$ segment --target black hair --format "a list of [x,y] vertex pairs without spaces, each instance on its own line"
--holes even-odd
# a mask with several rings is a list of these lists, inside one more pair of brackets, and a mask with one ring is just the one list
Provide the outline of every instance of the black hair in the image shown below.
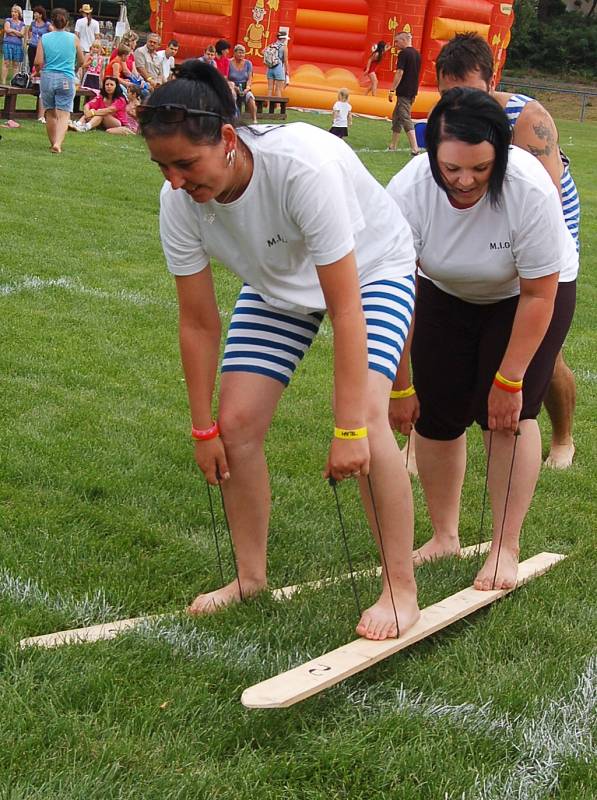
[[175,39],[171,39],[170,41],[169,39],[168,46],[171,47],[179,47],[179,41]]
[[376,60],[379,64],[381,61],[386,49],[386,41],[379,41],[376,45],[374,53],[374,56],[377,56]]
[[108,95],[105,89],[105,85],[106,81],[110,80],[115,82],[116,86],[113,94],[112,95],[112,101],[120,97],[124,97],[124,93],[122,87],[119,80],[115,77],[110,76],[106,75],[103,79],[100,92],[101,96],[106,99]]
[[507,165],[511,136],[510,126],[506,114],[498,102],[486,92],[478,89],[455,87],[444,94],[432,111],[426,126],[426,146],[432,174],[437,185],[447,192],[447,188],[438,165],[437,153],[440,142],[448,140],[456,140],[475,145],[487,141],[494,147],[495,159],[489,181],[488,192],[492,206],[496,207],[500,204]]
[[438,79],[443,75],[456,78],[462,80],[470,73],[478,70],[483,80],[489,85],[494,73],[494,64],[492,51],[486,40],[476,33],[468,33],[458,34],[445,44],[440,52],[436,61],[436,74]]
[[167,82],[156,88],[146,101],[147,106],[182,105],[188,109],[208,111],[219,115],[221,119],[211,116],[191,116],[182,122],[175,125],[159,121],[155,118],[145,124],[141,123],[141,132],[144,137],[165,136],[181,133],[193,142],[203,142],[216,143],[220,141],[222,124],[228,123],[239,128],[239,123],[236,117],[236,104],[226,80],[219,71],[212,66],[197,59],[188,59],[181,64],[176,71],[176,80]]
[[230,42],[224,39],[220,39],[215,43],[216,53],[221,56],[224,50],[228,49],[228,51],[231,47]]

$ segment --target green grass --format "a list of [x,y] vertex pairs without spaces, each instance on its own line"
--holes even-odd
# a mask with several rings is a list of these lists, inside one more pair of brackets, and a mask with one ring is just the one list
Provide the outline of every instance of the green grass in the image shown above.
[[[18,639],[95,621],[181,609],[199,590],[217,585],[217,569],[204,484],[192,462],[185,391],[178,356],[174,289],[163,262],[157,231],[159,176],[140,139],[69,135],[63,156],[50,156],[43,126],[25,121],[19,130],[3,130],[0,145],[4,201],[0,208],[0,325],[0,700],[0,799],[5,800],[126,800],[403,798],[558,797],[581,800],[597,794],[589,737],[595,704],[586,688],[577,706],[579,675],[594,679],[595,623],[595,445],[595,267],[597,260],[597,129],[593,123],[559,125],[583,199],[583,250],[578,309],[565,352],[578,381],[575,465],[566,474],[543,471],[523,533],[523,557],[544,550],[567,553],[567,561],[511,597],[321,695],[287,711],[245,711],[239,701],[242,688],[352,639],[355,614],[347,582],[279,604],[264,596],[205,621],[175,618],[109,642],[44,651],[18,651]],[[330,433],[331,341],[327,324],[284,396],[267,443],[274,498],[270,545],[270,583],[280,587],[345,571],[332,496],[321,478]],[[349,139],[369,169],[385,184],[408,156],[386,152],[388,123],[357,119]],[[421,605],[433,603],[470,583],[475,564],[444,562],[417,571]],[[466,545],[477,540],[484,472],[480,435],[471,433],[461,535]],[[359,569],[377,562],[353,486],[341,486],[353,557]],[[226,320],[239,288],[235,278],[217,269],[218,298]],[[430,535],[419,485],[414,481],[417,543]],[[362,579],[363,603],[375,596],[375,584]],[[327,127],[329,115],[293,115]],[[548,730],[564,745],[555,752]],[[515,791],[518,771],[526,794]]]

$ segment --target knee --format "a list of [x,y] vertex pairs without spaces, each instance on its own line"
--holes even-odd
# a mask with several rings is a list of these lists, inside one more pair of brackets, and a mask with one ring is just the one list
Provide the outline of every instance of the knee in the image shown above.
[[238,405],[234,407],[221,406],[218,417],[221,436],[226,448],[243,448],[261,446],[265,437],[266,430],[260,422],[258,413],[251,409]]

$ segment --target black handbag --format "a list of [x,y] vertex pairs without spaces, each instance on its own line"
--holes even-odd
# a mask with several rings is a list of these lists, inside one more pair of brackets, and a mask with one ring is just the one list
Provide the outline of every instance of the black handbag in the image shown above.
[[11,86],[15,88],[19,88],[24,89],[30,88],[31,84],[31,77],[29,73],[25,72],[19,72],[14,74],[11,80]]

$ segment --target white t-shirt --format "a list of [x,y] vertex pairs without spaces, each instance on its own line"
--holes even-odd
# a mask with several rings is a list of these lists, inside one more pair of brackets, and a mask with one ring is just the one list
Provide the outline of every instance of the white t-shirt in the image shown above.
[[216,258],[260,293],[273,305],[306,313],[326,309],[315,266],[332,264],[355,249],[360,285],[383,279],[394,279],[414,273],[415,257],[411,232],[398,207],[346,144],[322,129],[301,122],[278,127],[252,126],[263,136],[239,129],[239,134],[252,153],[255,164],[251,181],[241,197],[227,205],[214,201],[198,204],[183,190],[174,190],[168,181],[161,190],[160,233],[168,268],[173,274],[181,276],[197,273],[208,265],[210,257]]
[[99,22],[92,18],[89,25],[85,16],[76,21],[75,26],[75,33],[79,38],[81,45],[83,51],[87,53],[90,49],[97,36],[100,34],[100,29]]
[[174,56],[165,57],[166,50],[161,50],[156,52],[160,60],[163,77],[164,82],[168,81],[171,73],[175,66],[175,60]]
[[338,113],[333,122],[332,127],[341,127],[345,128],[348,127],[348,116],[352,109],[351,104],[345,101],[336,101],[333,107],[333,111]]
[[470,209],[458,209],[452,206],[446,194],[433,180],[427,154],[412,160],[390,182],[387,190],[400,206],[412,229],[421,273],[442,290],[468,302],[479,304],[487,304],[520,294],[519,278],[532,279],[559,272],[560,283],[575,280],[578,270],[578,258],[573,240],[565,224],[558,192],[545,169],[534,156],[517,147],[511,147],[509,155],[501,206],[492,208],[487,194]]

